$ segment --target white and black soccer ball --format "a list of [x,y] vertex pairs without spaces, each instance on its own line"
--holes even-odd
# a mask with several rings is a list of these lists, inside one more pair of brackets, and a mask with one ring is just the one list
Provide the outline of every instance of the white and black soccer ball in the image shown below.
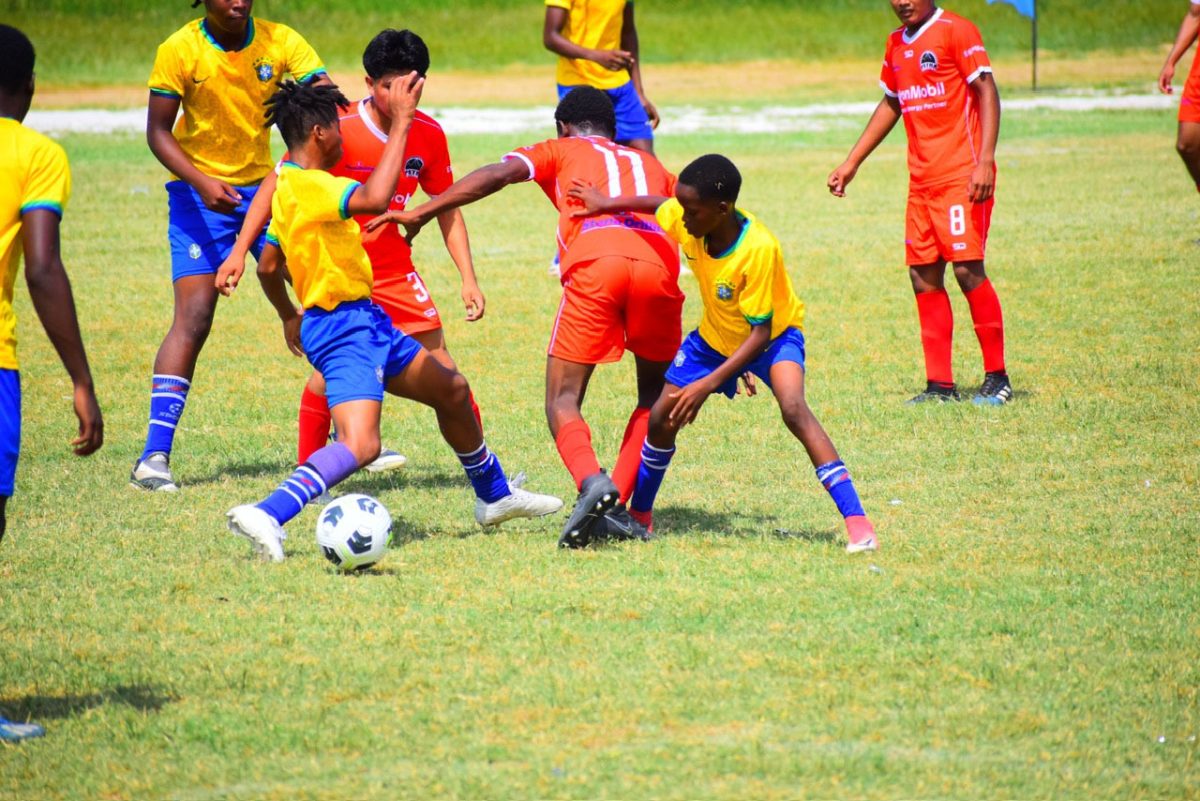
[[336,498],[322,509],[317,521],[316,540],[324,556],[339,569],[347,572],[365,569],[379,562],[384,556],[391,541],[392,518],[389,512],[378,500],[364,494],[350,494]]

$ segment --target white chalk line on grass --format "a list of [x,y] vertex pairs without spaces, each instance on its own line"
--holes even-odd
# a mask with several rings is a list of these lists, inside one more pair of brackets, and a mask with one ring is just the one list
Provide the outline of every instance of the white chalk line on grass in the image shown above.
[[[821,131],[863,125],[877,102],[852,102],[803,105],[781,105],[744,109],[736,107],[710,108],[687,106],[660,107],[662,133],[736,133],[759,134]],[[544,132],[553,130],[553,106],[524,108],[432,107],[425,109],[439,121],[448,134],[471,134]],[[146,113],[144,107],[117,111],[81,109],[77,110],[31,111],[25,121],[30,127],[48,134],[138,132],[145,129]],[[1159,94],[1071,94],[1003,100],[1003,109],[1008,112],[1043,110],[1078,112],[1101,110],[1148,110],[1171,109],[1177,106],[1178,98]]]

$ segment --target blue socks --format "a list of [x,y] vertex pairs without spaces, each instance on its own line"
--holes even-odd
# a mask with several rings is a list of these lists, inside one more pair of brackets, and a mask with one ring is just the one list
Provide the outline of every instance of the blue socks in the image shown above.
[[860,516],[865,515],[862,505],[847,468],[840,459],[820,466],[816,468],[816,475],[818,479],[829,493],[843,517]]
[[282,525],[299,514],[307,503],[344,479],[358,469],[358,462],[350,450],[342,443],[333,443],[312,454],[308,461],[301,465],[270,495],[257,505]]
[[456,453],[473,487],[477,497],[487,503],[492,503],[511,494],[507,479],[499,460],[488,448],[485,441],[477,450],[467,454]]
[[675,446],[668,449],[659,449],[649,444],[648,440],[643,442],[635,489],[629,500],[629,510],[646,513],[651,511],[668,467],[676,451]]
[[156,452],[170,453],[178,422],[183,412],[191,381],[178,376],[154,374],[152,378],[152,385],[148,431],[144,450],[139,461]]

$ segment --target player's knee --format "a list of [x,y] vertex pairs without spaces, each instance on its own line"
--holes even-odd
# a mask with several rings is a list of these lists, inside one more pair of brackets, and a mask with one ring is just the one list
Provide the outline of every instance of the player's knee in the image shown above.
[[1176,149],[1179,155],[1186,159],[1195,158],[1200,155],[1200,137],[1192,136],[1180,136],[1177,140],[1176,145]]
[[378,431],[357,431],[343,435],[339,431],[339,438],[338,442],[350,450],[357,462],[361,466],[369,463],[378,457],[381,451],[381,441]]
[[442,396],[447,406],[453,407],[457,407],[465,404],[469,404],[469,400],[471,392],[469,384],[465,376],[461,373],[454,371],[448,381],[446,387],[445,391]]
[[781,417],[788,428],[793,431],[800,431],[812,424],[815,418],[811,410],[803,398],[786,398],[779,401]]

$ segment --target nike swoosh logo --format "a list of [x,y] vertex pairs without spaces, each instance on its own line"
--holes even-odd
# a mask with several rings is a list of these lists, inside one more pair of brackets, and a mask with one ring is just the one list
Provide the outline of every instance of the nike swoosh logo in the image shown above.
[[208,78],[207,77],[202,79],[200,79],[193,77],[192,79],[194,84],[198,85],[208,80]]

